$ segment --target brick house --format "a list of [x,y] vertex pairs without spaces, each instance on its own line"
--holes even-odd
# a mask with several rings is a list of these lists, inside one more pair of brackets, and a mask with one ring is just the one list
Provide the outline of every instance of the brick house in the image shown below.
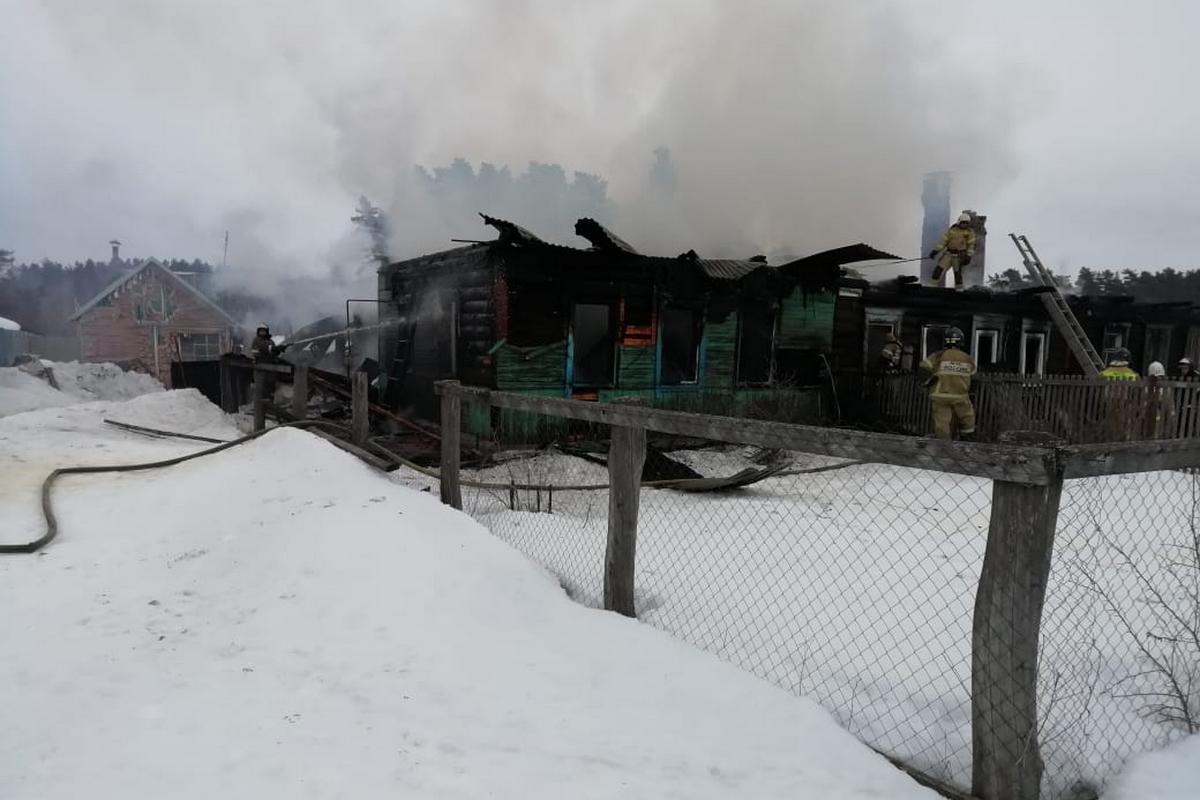
[[195,369],[215,363],[221,354],[232,350],[236,322],[212,300],[181,276],[167,269],[155,259],[149,259],[111,283],[69,318],[77,324],[82,360],[120,362],[153,375],[168,388],[181,383],[179,377],[193,361]]

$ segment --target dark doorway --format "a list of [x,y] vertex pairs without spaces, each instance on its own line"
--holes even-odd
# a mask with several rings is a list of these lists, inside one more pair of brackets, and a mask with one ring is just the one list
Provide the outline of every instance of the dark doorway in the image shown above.
[[574,305],[572,313],[572,332],[574,353],[573,370],[573,385],[577,387],[612,387],[615,362],[615,321],[612,306],[607,304],[589,303],[579,303]]
[[173,389],[195,388],[214,404],[221,405],[220,366],[220,360],[207,360],[203,361],[171,362],[171,381]]
[[765,384],[770,382],[771,376],[775,323],[775,311],[765,304],[744,305],[740,310],[737,361],[737,382],[745,384]]
[[664,385],[671,386],[696,383],[698,379],[699,349],[701,337],[701,313],[696,309],[665,307],[662,311],[662,316],[660,329],[662,359],[661,380]]

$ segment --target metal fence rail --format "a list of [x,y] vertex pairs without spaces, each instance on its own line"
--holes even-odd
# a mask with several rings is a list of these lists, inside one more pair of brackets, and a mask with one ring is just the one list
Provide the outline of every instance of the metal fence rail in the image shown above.
[[[636,405],[589,403],[491,392],[446,383],[438,387],[444,400],[442,495],[554,574],[572,598],[586,604],[627,613],[826,707],[850,732],[914,770],[985,798],[1075,797],[1085,785],[1099,789],[1130,755],[1159,746],[1197,725],[1200,696],[1200,552],[1200,483],[1186,468],[1200,467],[1200,441],[1166,441],[1057,448],[966,444],[661,411]],[[542,441],[461,478],[453,430],[463,402],[555,418],[563,434],[551,447]],[[682,466],[710,476],[750,475],[762,478],[736,491],[696,492],[703,482],[656,489],[651,471]]]

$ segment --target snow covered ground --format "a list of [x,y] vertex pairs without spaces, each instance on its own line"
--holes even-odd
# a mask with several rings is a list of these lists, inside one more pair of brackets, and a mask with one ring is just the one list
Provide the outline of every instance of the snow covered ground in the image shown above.
[[1162,751],[1145,754],[1134,759],[1122,775],[1118,777],[1104,795],[1104,800],[1195,800],[1200,794],[1200,733],[1177,743]]
[[[375,797],[934,798],[838,727],[824,710],[642,624],[572,603],[551,576],[466,517],[308,434],[285,429],[229,451],[160,471],[67,477],[54,492],[61,536],[37,556],[0,556],[0,710],[0,794],[6,798],[145,797]],[[5,542],[26,541],[41,534],[36,487],[49,469],[64,464],[133,462],[192,451],[195,443],[144,438],[103,425],[102,417],[229,438],[237,432],[218,410],[191,390],[30,412],[0,419],[0,514]]]
[[43,360],[43,364],[52,370],[59,389],[17,367],[0,367],[0,417],[55,406],[66,406],[93,400],[123,400],[149,393],[163,391],[162,385],[148,375],[126,371],[110,363],[54,362]]
[[[990,482],[870,463],[830,472],[774,478],[733,494],[686,495],[676,491],[643,490],[639,525],[637,599],[640,618],[789,690],[818,700],[861,739],[947,780],[970,785],[970,651],[972,612],[990,513]],[[1141,631],[1153,628],[1141,589],[1110,549],[1113,542],[1128,549],[1152,575],[1171,556],[1170,545],[1188,540],[1196,513],[1197,477],[1176,472],[1067,482],[1043,624],[1040,700],[1047,796],[1058,796],[1079,779],[1100,787],[1132,755],[1166,745],[1178,733],[1150,719],[1129,678],[1145,671],[1131,640],[1102,600],[1084,588],[1085,575],[1093,575]],[[604,491],[465,490],[465,508],[498,536],[550,568],[577,601],[599,606],[608,499]],[[473,478],[501,483],[604,484],[606,469],[563,454],[548,452],[474,473]],[[707,475],[731,474],[751,464],[752,450],[735,447],[673,454]],[[796,467],[818,466],[830,460],[795,453]]]

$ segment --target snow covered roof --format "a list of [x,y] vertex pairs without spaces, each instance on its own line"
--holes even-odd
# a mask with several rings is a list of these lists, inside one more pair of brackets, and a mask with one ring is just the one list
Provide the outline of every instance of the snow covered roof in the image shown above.
[[2,317],[0,317],[0,330],[8,330],[17,331],[21,330],[21,326],[15,321]]
[[150,258],[117,278],[84,304],[72,315],[68,318],[70,322],[77,320],[111,294],[116,291],[137,275],[151,267],[156,267],[165,274],[205,304],[222,316],[232,327],[238,323],[224,311],[221,307],[191,284],[165,267],[156,258]]

